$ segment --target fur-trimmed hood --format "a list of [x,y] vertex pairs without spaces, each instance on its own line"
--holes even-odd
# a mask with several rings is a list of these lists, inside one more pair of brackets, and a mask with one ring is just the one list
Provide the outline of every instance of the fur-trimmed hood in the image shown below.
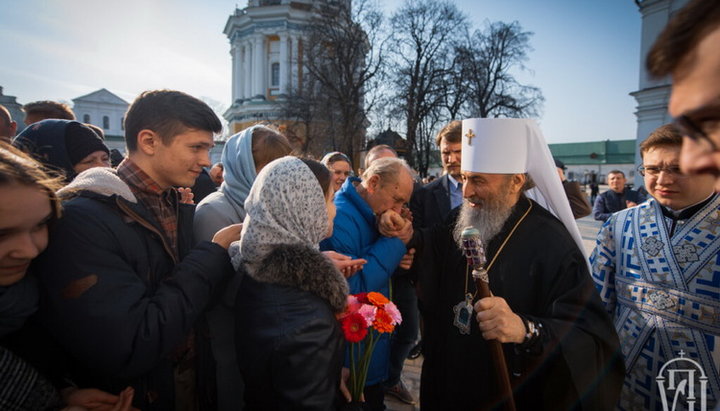
[[137,200],[127,184],[119,178],[115,169],[103,167],[93,167],[78,174],[72,182],[58,191],[57,194],[62,199],[66,199],[72,197],[78,193],[84,191],[88,191],[107,196],[117,195],[132,203],[137,203]]
[[346,279],[327,257],[315,249],[306,245],[284,244],[276,247],[265,257],[259,265],[257,270],[250,274],[256,281],[284,286],[295,287],[314,294],[328,301],[334,312],[338,313],[344,310],[349,290]]

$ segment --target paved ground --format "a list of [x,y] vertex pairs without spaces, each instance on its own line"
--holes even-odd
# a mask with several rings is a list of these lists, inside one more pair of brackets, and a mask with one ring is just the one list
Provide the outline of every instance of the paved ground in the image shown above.
[[[393,411],[408,411],[420,409],[419,400],[420,375],[423,359],[421,355],[418,359],[412,360],[406,360],[403,371],[403,379],[406,385],[418,402],[414,405],[408,405],[400,401],[389,395],[385,399],[385,404],[388,410]],[[575,221],[578,225],[583,241],[588,257],[593,251],[597,234],[602,223],[593,219],[591,215]]]

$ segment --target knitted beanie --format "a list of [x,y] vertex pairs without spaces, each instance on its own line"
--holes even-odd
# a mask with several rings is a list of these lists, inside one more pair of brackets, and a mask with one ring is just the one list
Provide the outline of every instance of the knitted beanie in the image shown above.
[[67,126],[65,134],[65,143],[67,152],[70,160],[73,165],[77,164],[90,154],[99,151],[103,151],[109,155],[109,149],[92,129],[79,122],[70,122]]

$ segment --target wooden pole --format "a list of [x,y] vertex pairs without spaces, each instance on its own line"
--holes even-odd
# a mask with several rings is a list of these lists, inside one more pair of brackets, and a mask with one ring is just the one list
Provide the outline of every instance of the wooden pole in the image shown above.
[[[511,383],[502,345],[496,338],[491,340],[486,340],[493,363],[496,370],[496,377],[499,390],[504,400],[503,405],[503,409],[507,411],[516,411]],[[492,296],[489,286],[487,272],[484,273],[484,280],[483,274],[477,275],[474,269],[473,276],[475,280],[479,298],[486,298]]]

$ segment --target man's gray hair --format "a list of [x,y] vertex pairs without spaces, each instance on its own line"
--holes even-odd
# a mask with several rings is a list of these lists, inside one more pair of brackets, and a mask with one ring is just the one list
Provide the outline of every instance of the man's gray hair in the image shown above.
[[375,160],[371,163],[370,167],[365,170],[362,175],[362,180],[365,181],[369,180],[373,175],[378,175],[383,183],[389,182],[391,183],[397,181],[397,177],[403,167],[412,177],[412,170],[406,162],[405,160],[398,158],[386,157]]
[[533,180],[529,174],[530,173],[525,173],[525,177],[526,179],[521,191],[524,192],[533,188],[537,185],[535,183]]

